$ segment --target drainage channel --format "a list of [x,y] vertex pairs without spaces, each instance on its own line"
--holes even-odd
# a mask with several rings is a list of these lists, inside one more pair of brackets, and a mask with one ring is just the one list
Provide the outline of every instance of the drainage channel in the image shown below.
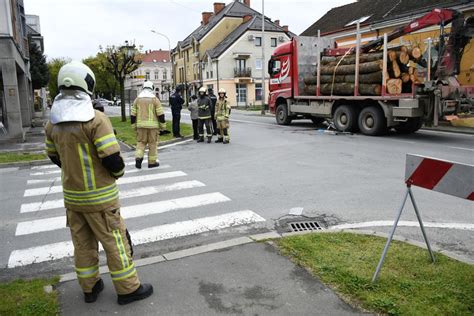
[[315,221],[299,221],[297,222],[291,222],[287,223],[288,227],[292,232],[296,232],[313,231],[323,230],[324,228],[319,222]]

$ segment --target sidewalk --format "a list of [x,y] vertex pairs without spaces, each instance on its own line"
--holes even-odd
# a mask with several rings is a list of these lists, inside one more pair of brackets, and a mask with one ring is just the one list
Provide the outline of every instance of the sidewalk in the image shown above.
[[100,315],[104,313],[126,315],[300,315],[350,315],[363,314],[345,303],[328,288],[315,279],[305,270],[284,257],[280,256],[274,247],[265,243],[249,243],[238,246],[174,260],[162,262],[138,268],[140,279],[144,282],[153,284],[155,292],[152,296],[142,301],[123,306],[116,304],[116,296],[108,274],[103,276],[105,287],[97,302],[92,304],[84,304],[82,292],[76,280],[61,283],[58,287],[62,315]]

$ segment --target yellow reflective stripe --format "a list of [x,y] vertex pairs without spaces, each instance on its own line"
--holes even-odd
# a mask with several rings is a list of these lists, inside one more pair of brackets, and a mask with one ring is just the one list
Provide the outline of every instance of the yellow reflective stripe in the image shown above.
[[[84,183],[85,190],[88,190],[88,185],[86,179],[87,179],[86,166],[85,168],[84,157],[83,152],[81,144],[78,144],[78,149],[80,160],[82,171],[83,175]],[[62,190],[65,192],[66,192],[66,190]]]
[[116,183],[112,183],[112,184],[93,190],[81,191],[77,191],[65,189],[63,189],[64,192],[71,195],[80,196],[92,196],[96,194],[104,194],[102,193],[108,190],[112,190],[115,186],[116,188]]
[[117,194],[114,195],[109,198],[107,198],[92,200],[76,201],[68,199],[69,198],[64,198],[65,203],[73,205],[83,206],[86,205],[95,205],[102,204],[118,199],[119,195],[117,191]]
[[105,140],[110,138],[114,138],[115,140],[115,135],[113,133],[109,133],[111,134],[108,134],[95,140],[94,143],[95,144],[99,143]]
[[111,277],[111,278],[113,281],[117,281],[122,280],[128,278],[133,275],[136,274],[136,270],[134,265],[132,262],[132,265],[131,265],[125,269],[118,271],[110,271]]
[[149,104],[148,107],[148,121],[152,121],[153,116],[152,105],[153,104]]
[[85,268],[75,268],[76,273],[79,278],[89,278],[93,277],[97,275],[99,271],[99,266],[97,265],[94,266]]
[[92,183],[92,188],[90,189],[96,189],[96,184],[95,179],[94,168],[90,151],[88,144],[85,144],[88,158],[88,160],[90,163],[90,175]]
[[113,232],[116,242],[117,247],[119,251],[119,253],[122,263],[123,268],[125,269],[130,266],[129,265],[128,256],[127,256],[125,251],[125,247],[123,243],[122,237],[119,230],[114,230]]
[[114,141],[110,141],[110,142],[103,145],[98,148],[97,147],[97,151],[102,151],[114,145],[118,145],[118,144],[117,140],[112,140]]
[[108,198],[112,196],[118,197],[119,193],[118,188],[117,188],[112,191],[105,193],[104,194],[91,197],[85,196],[87,197],[76,197],[72,196],[64,195],[64,199],[69,201],[86,202],[90,201],[91,202],[96,200]]
[[122,176],[124,173],[125,169],[120,170],[122,171],[116,172],[112,172],[112,175],[117,176]]

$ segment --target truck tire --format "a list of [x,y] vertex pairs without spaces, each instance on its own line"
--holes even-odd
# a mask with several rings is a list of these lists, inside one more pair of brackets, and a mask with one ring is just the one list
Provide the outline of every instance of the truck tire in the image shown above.
[[398,126],[394,127],[397,132],[401,134],[408,134],[413,133],[420,129],[423,125],[423,121],[421,117],[419,118],[410,118],[405,122],[399,124]]
[[382,110],[382,109],[376,106],[370,106],[363,108],[359,115],[358,122],[359,128],[362,133],[366,135],[373,136],[383,135],[383,134],[387,133],[387,124],[386,119]]
[[357,113],[355,108],[345,105],[341,105],[335,110],[333,120],[335,126],[339,131],[344,132],[355,132],[357,129]]
[[282,125],[290,125],[292,120],[288,115],[287,106],[284,104],[279,104],[276,110],[276,116],[275,114],[277,124]]

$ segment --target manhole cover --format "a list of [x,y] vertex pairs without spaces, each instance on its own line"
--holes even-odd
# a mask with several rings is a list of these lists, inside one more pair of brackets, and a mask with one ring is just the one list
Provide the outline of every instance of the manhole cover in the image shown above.
[[295,232],[310,231],[322,230],[324,228],[316,221],[302,221],[298,222],[289,222],[288,225],[291,230],[291,231]]

